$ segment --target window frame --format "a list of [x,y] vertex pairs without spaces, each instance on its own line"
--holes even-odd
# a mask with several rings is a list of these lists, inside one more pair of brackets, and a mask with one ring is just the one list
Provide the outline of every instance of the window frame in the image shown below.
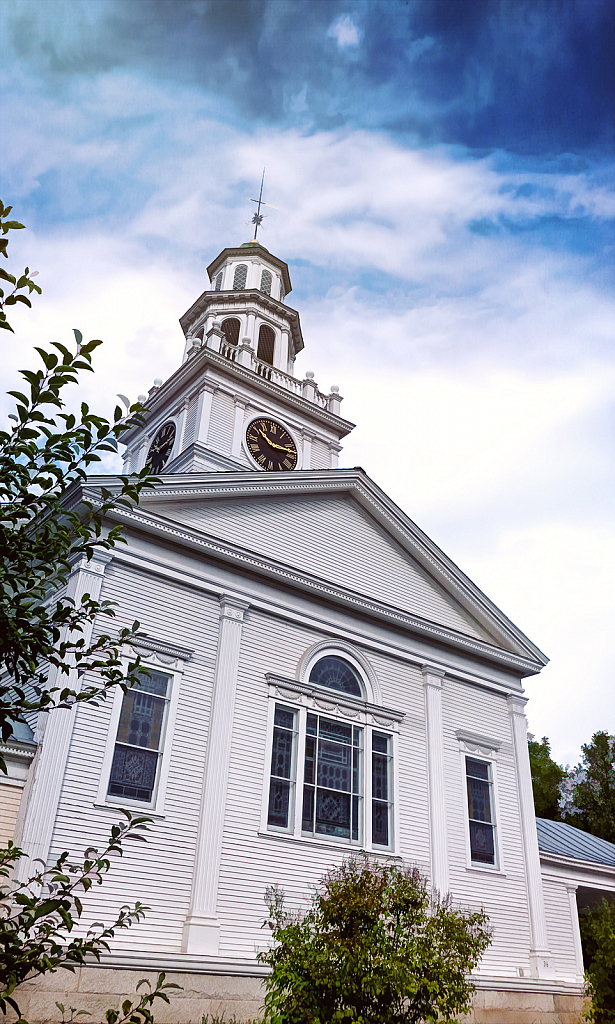
[[[333,846],[337,848],[394,856],[399,852],[399,758],[398,747],[399,727],[403,714],[341,692],[309,683],[268,674],[268,715],[260,833],[269,836],[278,836],[294,842]],[[358,841],[319,834],[306,834],[302,827],[303,795],[307,717],[308,713],[363,729],[362,758],[362,774],[360,796],[362,807]],[[268,816],[274,721],[276,704],[296,714],[297,733],[292,784],[294,805],[287,828],[268,824]],[[389,846],[372,843],[372,737],[374,732],[390,737],[391,770],[390,775],[391,795],[389,817]],[[317,654],[321,657],[331,653],[348,658],[348,652],[330,648]],[[307,663],[310,671],[314,662],[310,658]],[[365,678],[361,673],[361,681],[367,690]]]
[[[466,855],[466,870],[474,872],[486,872],[504,875],[503,856],[501,841],[500,812],[497,776],[497,758],[496,751],[491,748],[487,754],[485,746],[473,750],[474,745],[460,740],[460,775],[462,787],[462,792],[464,820],[464,836]],[[471,852],[469,811],[467,789],[466,757],[489,765],[490,783],[491,809],[494,841],[494,863],[490,864],[473,860]]]
[[[181,681],[183,671],[175,658],[173,667],[154,654],[142,658],[142,667],[170,677],[166,711],[161,732],[161,747],[159,753],[159,762],[152,800],[143,801],[123,796],[115,796],[108,793],[111,772],[124,697],[124,693],[120,687],[116,687],[111,713],[107,727],[107,736],[100,774],[98,789],[94,804],[97,807],[141,809],[143,813],[151,813],[164,817],[164,811]],[[122,670],[126,672],[131,659],[127,657],[122,657]]]

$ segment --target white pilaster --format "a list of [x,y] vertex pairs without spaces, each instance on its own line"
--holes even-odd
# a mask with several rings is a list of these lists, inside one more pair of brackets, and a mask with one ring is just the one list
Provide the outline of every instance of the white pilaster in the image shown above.
[[177,421],[176,428],[176,434],[174,446],[170,461],[181,453],[183,449],[188,408],[190,403],[190,399],[186,396],[183,401],[181,407]]
[[[69,749],[78,705],[74,704],[72,708],[52,710],[48,713],[42,744],[39,748],[27,809],[23,821],[23,828],[19,841],[25,855],[17,864],[15,875],[20,880],[26,880],[37,866],[31,864],[34,859],[47,863],[53,835]],[[74,567],[68,581],[66,598],[72,598],[76,606],[80,605],[83,595],[89,593],[93,600],[99,600],[106,566],[113,556],[109,551],[95,551],[91,560],[82,559]],[[49,675],[49,686],[67,686],[76,691],[80,690],[81,684],[76,669],[71,669],[68,676],[53,668]],[[87,646],[90,642],[93,623],[87,623],[80,635]]]
[[578,981],[582,983],[584,976],[584,968],[582,947],[576,895],[577,887],[577,883],[566,883],[570,910],[571,924],[573,935],[576,975]]
[[287,372],[288,360],[288,350],[289,336],[287,331],[281,330],[277,330],[275,333],[274,352],[273,365],[285,373]]
[[247,402],[237,396],[234,398],[235,410],[232,447],[232,457],[239,458],[241,454],[241,449],[243,437],[243,428],[245,416],[245,411],[247,407]]
[[449,891],[448,851],[447,847],[443,725],[442,712],[442,690],[444,670],[425,664],[422,669],[425,695],[428,781],[431,881],[431,886],[443,895]]
[[533,976],[539,978],[555,978],[555,972],[549,948],[537,833],[527,738],[527,724],[524,710],[526,699],[516,695],[508,695],[507,700],[511,720],[517,777],[530,925],[530,963]]
[[213,398],[214,394],[217,389],[216,386],[207,382],[203,382],[198,398],[197,415],[195,436],[196,440],[205,444],[207,443],[208,438]]
[[314,439],[314,435],[304,429],[302,432],[302,453],[301,468],[307,470],[312,468],[312,443]]
[[202,794],[200,822],[194,871],[191,905],[189,915],[184,925],[183,948],[185,952],[216,956],[218,952],[220,927],[217,915],[217,900],[233,726],[236,686],[244,615],[249,606],[247,602],[224,596],[220,600],[220,619],[218,645]]

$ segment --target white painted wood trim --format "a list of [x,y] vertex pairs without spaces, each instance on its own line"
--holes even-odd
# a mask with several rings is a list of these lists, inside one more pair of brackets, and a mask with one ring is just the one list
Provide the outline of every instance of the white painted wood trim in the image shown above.
[[235,699],[243,623],[249,602],[223,595],[220,599],[220,612],[218,646],[216,659],[201,805],[200,819],[194,870],[190,912],[184,926],[183,944],[185,952],[216,956],[219,944],[220,926],[217,916],[217,900],[233,728]]
[[577,884],[566,884],[569,904],[571,924],[573,936],[575,959],[576,975],[576,979],[580,984],[584,978],[584,968],[582,947],[576,895],[577,888]]
[[431,882],[432,887],[444,895],[449,892],[448,850],[446,824],[446,803],[444,761],[444,748],[442,700],[443,671],[429,665],[424,665],[422,669],[425,697],[427,749]]
[[527,738],[527,723],[525,715],[526,698],[509,694],[507,701],[512,729],[522,833],[529,915],[531,949],[530,960],[533,977],[550,978],[556,977],[549,947],[544,897],[535,819],[535,815]]
[[212,406],[214,395],[217,389],[215,385],[203,382],[197,398],[198,403],[197,408],[196,419],[195,440],[204,444],[206,444],[208,440]]
[[[32,860],[37,859],[46,864],[48,858],[57,814],[78,704],[74,704],[71,709],[50,710],[43,740],[36,759],[33,782],[19,842],[26,855],[16,864],[15,877],[20,882],[30,877]],[[93,600],[99,600],[106,567],[113,557],[112,552],[95,550],[90,562],[84,558],[75,565],[68,581],[66,596],[79,605],[84,594],[89,593]],[[82,682],[75,669],[70,670],[68,677],[53,667],[49,675],[49,686],[68,686],[75,690],[80,690]],[[87,646],[91,639],[93,623],[86,623],[80,635]]]
[[247,401],[237,396],[234,399],[235,408],[231,455],[234,458],[239,458],[241,454],[244,431],[244,423],[245,413],[248,404]]

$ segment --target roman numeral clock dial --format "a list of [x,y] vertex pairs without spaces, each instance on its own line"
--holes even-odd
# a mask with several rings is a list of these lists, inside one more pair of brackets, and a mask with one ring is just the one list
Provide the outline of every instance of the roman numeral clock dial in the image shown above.
[[176,429],[174,422],[166,422],[156,434],[149,449],[146,462],[146,467],[150,472],[157,473],[161,472],[164,467],[169,460],[174,446]]
[[288,430],[278,422],[267,417],[260,417],[249,422],[246,432],[246,444],[250,454],[259,467],[266,471],[288,471],[296,468],[298,460],[298,452],[295,443]]

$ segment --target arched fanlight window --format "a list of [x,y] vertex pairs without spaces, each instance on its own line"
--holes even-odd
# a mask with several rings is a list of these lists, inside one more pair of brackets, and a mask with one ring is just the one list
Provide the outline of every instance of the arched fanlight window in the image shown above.
[[316,662],[311,671],[309,677],[309,682],[325,687],[363,698],[363,690],[357,673],[350,663],[337,655],[327,655]]
[[271,272],[266,269],[262,271],[260,291],[270,296],[271,292],[272,282],[273,280]]
[[215,291],[220,291],[221,289],[222,282],[223,276],[222,272],[217,275],[215,282]]
[[259,333],[258,348],[257,353],[258,359],[273,366],[275,334],[272,328],[265,324],[260,327]]
[[240,290],[245,288],[247,277],[247,265],[241,264],[236,266],[234,276],[233,285],[233,289]]
[[221,327],[226,339],[227,343],[235,346],[238,345],[240,329],[240,320],[236,318],[228,318],[222,322]]

